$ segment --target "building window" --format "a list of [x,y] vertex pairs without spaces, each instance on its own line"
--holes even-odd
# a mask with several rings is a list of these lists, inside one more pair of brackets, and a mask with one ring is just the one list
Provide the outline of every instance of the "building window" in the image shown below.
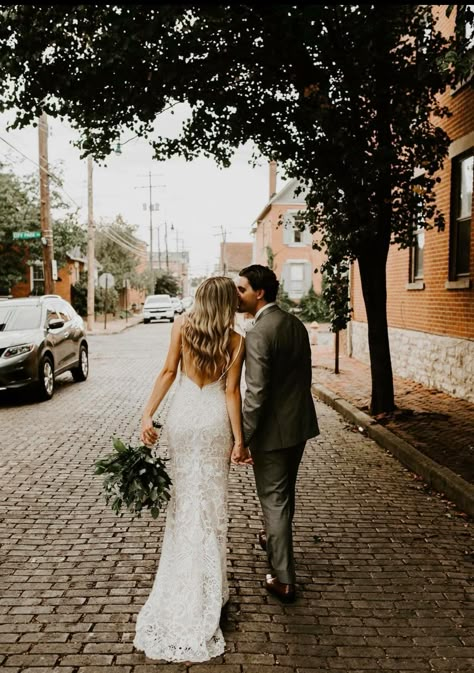
[[293,213],[287,212],[284,217],[283,232],[283,243],[287,245],[311,245],[312,241],[312,237],[309,231],[305,228],[301,229],[304,223],[303,219],[297,212]]
[[450,252],[450,279],[454,280],[469,276],[470,266],[470,250],[472,207],[473,175],[473,165],[474,157],[472,149],[469,154],[460,157],[453,160],[452,169],[452,192]]
[[422,280],[424,276],[424,256],[425,234],[424,196],[424,188],[419,181],[413,181],[412,188],[415,196],[413,221],[414,241],[410,249],[410,262],[409,279],[411,283]]
[[410,281],[413,282],[424,279],[424,253],[425,233],[425,229],[418,229],[415,236],[415,242],[411,248],[410,261]]
[[312,269],[311,264],[307,261],[292,260],[285,262],[282,275],[283,286],[288,295],[292,299],[299,299],[307,293],[312,283]]
[[44,273],[43,264],[40,260],[35,260],[30,267],[30,284],[31,294],[36,296],[44,294]]

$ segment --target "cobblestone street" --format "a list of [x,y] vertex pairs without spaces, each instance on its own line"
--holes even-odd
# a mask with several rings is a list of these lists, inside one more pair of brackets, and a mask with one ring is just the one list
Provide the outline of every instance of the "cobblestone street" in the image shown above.
[[90,377],[85,383],[74,383],[69,373],[60,378],[54,399],[46,403],[22,403],[0,398],[0,668],[7,673],[138,673],[181,672],[264,673],[273,667],[281,673],[310,673],[373,671],[437,671],[449,673],[474,671],[473,526],[454,507],[426,489],[394,457],[341,418],[334,410],[316,401],[322,435],[307,445],[299,477],[295,532],[298,602],[283,606],[261,586],[268,566],[256,539],[261,522],[251,469],[232,467],[228,566],[232,598],[222,623],[227,644],[226,654],[208,663],[191,665],[158,664],[132,648],[136,616],[151,588],[159,556],[165,516],[133,520],[127,515],[116,517],[103,501],[100,478],[94,474],[94,460],[111,450],[112,435],[136,442],[140,413],[167,351],[170,324],[137,325],[118,334],[90,336]]

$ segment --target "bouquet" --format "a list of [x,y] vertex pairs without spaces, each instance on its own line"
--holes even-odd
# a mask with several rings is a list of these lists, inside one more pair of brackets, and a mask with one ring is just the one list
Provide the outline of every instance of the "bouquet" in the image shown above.
[[166,459],[156,457],[152,454],[153,449],[144,445],[134,446],[126,445],[119,438],[113,438],[114,451],[95,462],[95,474],[104,475],[103,486],[106,503],[113,499],[111,508],[118,515],[122,507],[126,507],[133,516],[141,517],[143,508],[148,508],[153,518],[157,518],[160,510],[170,498],[170,487],[172,483],[165,466]]

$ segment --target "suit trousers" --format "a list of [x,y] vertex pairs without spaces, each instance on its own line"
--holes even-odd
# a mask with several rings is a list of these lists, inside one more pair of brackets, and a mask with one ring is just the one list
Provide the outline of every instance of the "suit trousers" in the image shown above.
[[272,451],[252,451],[253,464],[257,492],[261,505],[264,519],[267,542],[267,552],[268,560],[280,582],[287,584],[294,584],[296,579],[293,551],[292,525],[295,508],[295,488],[298,470],[306,442],[290,447]]

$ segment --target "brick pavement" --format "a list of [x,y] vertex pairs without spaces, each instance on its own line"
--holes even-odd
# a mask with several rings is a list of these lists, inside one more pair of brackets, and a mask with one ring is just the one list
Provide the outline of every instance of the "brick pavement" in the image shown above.
[[[465,400],[453,397],[436,389],[431,389],[413,381],[394,376],[395,399],[398,410],[386,418],[379,421],[387,428],[433,460],[445,466],[470,483],[474,485],[474,404]],[[371,391],[370,367],[356,359],[345,356],[340,356],[340,374],[334,374],[334,355],[331,348],[324,346],[313,346],[313,381],[324,385],[360,409],[368,413]]]
[[138,326],[114,336],[91,336],[91,373],[88,382],[76,384],[65,374],[51,403],[12,405],[0,398],[0,541],[0,666],[5,673],[152,673],[168,672],[264,673],[273,669],[283,673],[383,671],[437,671],[448,673],[474,670],[474,629],[472,524],[441,498],[425,492],[413,475],[386,451],[356,431],[331,408],[316,402],[322,430],[321,436],[307,445],[299,479],[295,535],[299,598],[294,605],[284,606],[265,592],[261,583],[268,566],[255,538],[261,522],[251,471],[232,466],[230,485],[229,569],[231,600],[223,626],[229,650],[213,662],[190,666],[155,663],[133,649],[134,623],[138,611],[149,593],[159,557],[164,519],[117,517],[103,503],[100,480],[93,472],[93,460],[111,448],[111,434],[136,439],[138,419],[156,373],[165,355],[170,325]]

